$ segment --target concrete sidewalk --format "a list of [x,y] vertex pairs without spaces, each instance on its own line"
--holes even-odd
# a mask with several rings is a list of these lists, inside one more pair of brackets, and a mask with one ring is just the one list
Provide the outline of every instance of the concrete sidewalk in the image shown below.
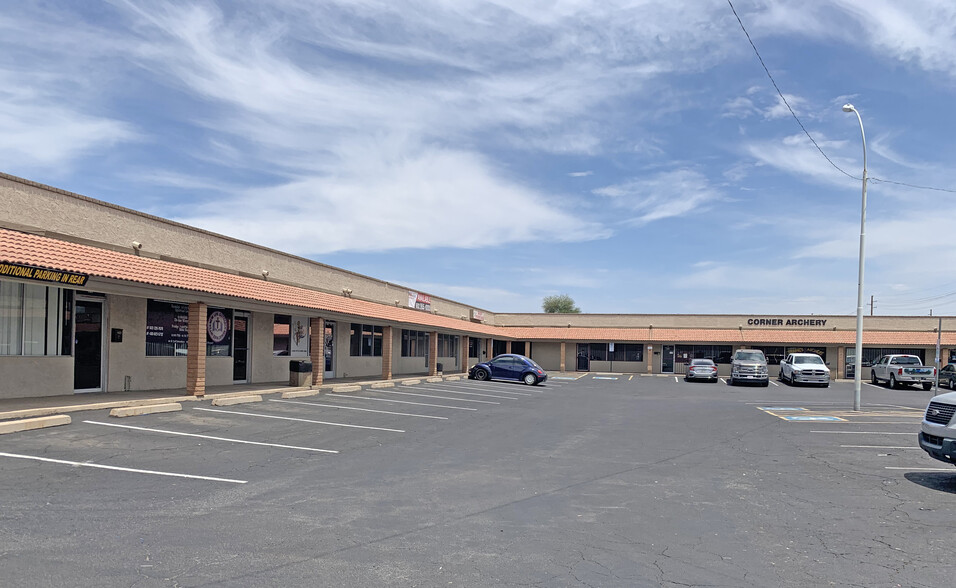
[[[234,396],[280,394],[292,391],[330,391],[341,386],[368,386],[385,383],[401,383],[410,380],[426,380],[430,377],[421,373],[388,380],[361,378],[340,378],[327,381],[320,386],[296,387],[280,382],[215,386],[207,386],[205,396],[198,397],[186,394],[186,388],[144,391],[87,393],[41,397],[6,399],[0,399],[0,421],[38,417],[76,412],[179,402],[201,401],[207,399],[227,398]],[[466,378],[464,374],[447,374],[433,377],[443,380]]]

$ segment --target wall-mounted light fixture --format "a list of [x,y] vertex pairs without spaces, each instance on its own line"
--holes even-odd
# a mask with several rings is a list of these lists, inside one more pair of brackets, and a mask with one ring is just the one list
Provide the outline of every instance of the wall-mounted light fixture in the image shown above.
[[342,294],[347,297],[351,297],[353,290],[350,288],[343,287],[342,290]]
[[262,268],[261,273],[264,279],[267,279],[270,273],[269,270],[265,269],[263,269]]
[[142,249],[143,245],[141,242],[133,240],[130,245],[137,252],[138,252]]

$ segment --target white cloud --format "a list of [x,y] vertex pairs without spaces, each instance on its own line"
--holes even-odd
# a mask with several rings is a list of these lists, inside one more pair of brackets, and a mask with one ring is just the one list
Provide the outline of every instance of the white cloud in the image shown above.
[[536,240],[575,241],[606,238],[610,233],[601,226],[577,218],[548,204],[548,196],[505,179],[487,160],[468,152],[417,145],[399,141],[354,142],[339,168],[271,188],[251,190],[227,201],[199,205],[197,214],[176,220],[302,255],[348,250],[369,251],[402,248],[458,247],[473,248]]
[[585,177],[593,175],[593,171],[588,170],[590,171],[573,172],[569,172],[567,175],[571,177]]
[[679,169],[592,190],[595,194],[606,197],[611,205],[637,213],[630,221],[642,224],[671,217],[681,216],[690,211],[706,210],[716,201],[722,198],[721,192],[712,186],[701,173],[688,169]]

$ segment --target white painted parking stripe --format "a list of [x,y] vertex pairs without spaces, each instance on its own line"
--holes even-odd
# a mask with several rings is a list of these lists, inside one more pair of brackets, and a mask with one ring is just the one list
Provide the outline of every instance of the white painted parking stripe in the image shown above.
[[865,434],[888,435],[911,435],[916,436],[916,433],[912,432],[890,432],[868,431],[811,431],[811,433],[836,434]]
[[[544,394],[541,390],[534,390],[534,393],[528,392],[514,392],[515,386],[501,387],[502,388],[494,387],[487,387],[482,386],[480,389],[498,393],[513,394],[523,396],[531,396]],[[443,389],[447,389],[451,388],[460,389],[473,390],[477,388],[477,386],[472,386],[466,385],[464,386],[452,384],[445,384]],[[420,388],[426,389],[425,385]],[[528,388],[521,388],[526,390]]]
[[953,467],[947,468],[934,468],[912,467],[895,467],[885,466],[885,469],[896,470],[920,471],[931,472],[946,472],[953,473]]
[[840,445],[841,448],[855,448],[878,449],[891,449],[900,450],[917,449],[921,449],[920,447],[912,446],[884,446],[862,445]]
[[407,404],[421,406],[426,406],[451,409],[460,410],[476,411],[479,409],[467,407],[441,405],[428,403],[415,402],[390,399],[374,398],[362,396],[356,396],[349,394],[341,394],[333,392],[330,394],[339,397],[360,400],[379,401],[381,402]]
[[[459,391],[442,388],[433,388],[421,386],[407,386],[409,387],[401,386],[404,388],[410,388],[419,390],[436,391],[445,393],[449,393],[466,395],[504,399],[517,400],[514,397],[480,393]],[[524,396],[530,396],[530,394],[512,393],[513,394],[520,394]]]
[[675,375],[674,379],[675,383],[679,382],[678,376],[677,378]]
[[770,381],[769,383],[774,386],[778,386],[780,385],[773,381]]
[[400,392],[387,389],[373,390],[376,392],[386,394],[395,394],[428,398],[449,400],[461,402],[466,402],[490,404],[500,404],[499,402],[468,399],[455,398],[423,394],[419,394],[407,392]]
[[241,484],[247,483],[247,481],[177,473],[138,469],[104,465],[87,462],[80,462],[25,455],[0,452],[0,457],[6,457],[69,465],[77,467],[86,467],[126,472],[193,479],[223,482]]
[[239,411],[235,411],[201,408],[193,408],[193,410],[230,414],[290,421],[310,423],[361,429],[374,430],[402,433],[407,432],[403,430],[376,427],[330,422],[272,415],[268,415],[257,413],[251,413]]
[[726,384],[726,380],[724,378],[720,378],[720,382]]
[[270,402],[274,402],[296,404],[350,410],[396,415],[414,417],[448,420],[448,417],[398,412],[359,408],[339,405],[300,401],[270,399]]
[[84,423],[140,431],[153,432],[181,436],[193,437],[206,439],[245,444],[283,448],[335,454],[340,452],[334,450],[322,449],[278,444],[212,436],[150,428],[141,427],[111,423],[107,423],[85,420]]

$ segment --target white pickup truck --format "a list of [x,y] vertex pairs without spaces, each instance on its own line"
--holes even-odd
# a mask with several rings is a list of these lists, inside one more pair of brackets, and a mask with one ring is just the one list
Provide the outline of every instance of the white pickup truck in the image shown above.
[[909,384],[920,384],[924,390],[929,390],[934,386],[936,375],[936,368],[922,365],[920,358],[914,355],[885,355],[871,365],[871,383],[875,385],[885,381],[890,388],[897,388]]

